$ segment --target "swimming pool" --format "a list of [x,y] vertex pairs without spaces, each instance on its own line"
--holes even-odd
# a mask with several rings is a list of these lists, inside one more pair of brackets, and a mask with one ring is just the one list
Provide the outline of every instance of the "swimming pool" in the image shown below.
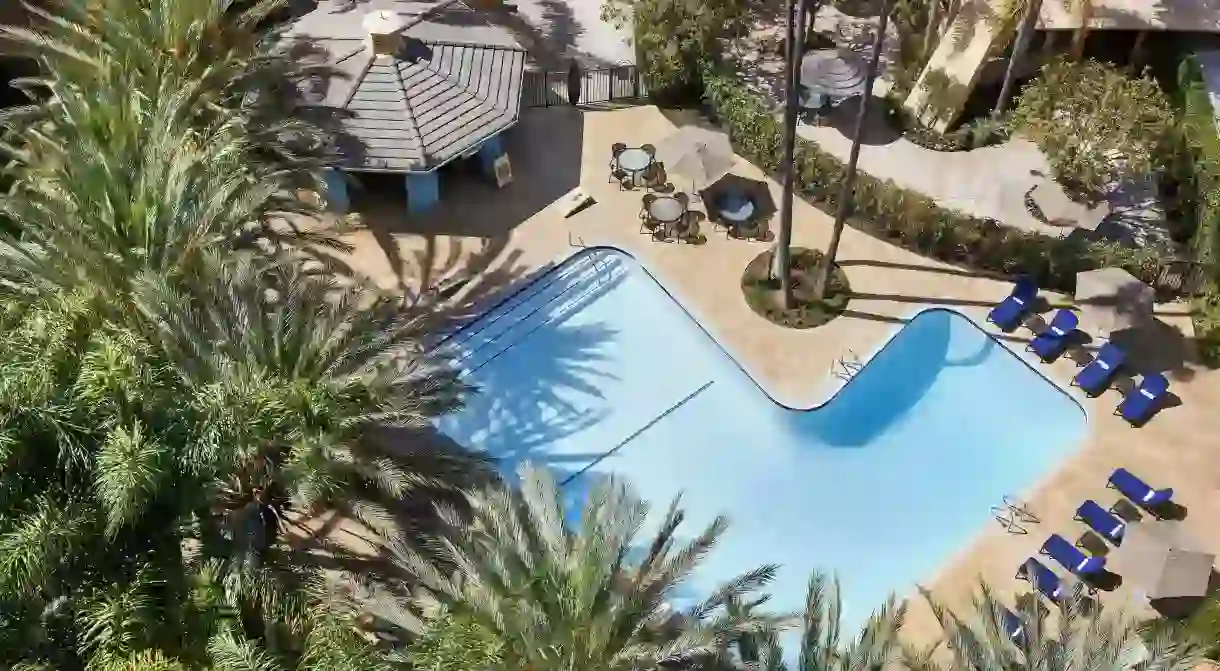
[[776,609],[801,609],[810,568],[834,570],[843,582],[844,626],[859,624],[891,592],[906,594],[916,582],[928,579],[992,519],[989,510],[1004,494],[1025,492],[1083,441],[1086,418],[1081,406],[961,314],[940,308],[915,315],[826,405],[805,412],[774,403],[730,357],[633,259],[619,252],[601,249],[584,251],[464,329],[448,342],[482,390],[462,412],[441,420],[440,429],[463,444],[488,450],[510,472],[524,459],[551,466],[575,497],[593,474],[621,473],[658,509],[681,491],[691,534],[722,511],[734,524],[688,587],[692,595],[707,594],[719,581],[769,561],[783,566],[771,590]]

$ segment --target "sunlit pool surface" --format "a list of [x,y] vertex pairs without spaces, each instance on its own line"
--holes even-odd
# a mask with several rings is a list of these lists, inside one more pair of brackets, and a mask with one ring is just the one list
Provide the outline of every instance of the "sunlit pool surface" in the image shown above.
[[843,583],[845,625],[859,624],[891,591],[906,595],[916,582],[926,581],[992,519],[989,510],[1006,494],[1025,492],[1082,442],[1086,417],[1077,403],[962,315],[938,308],[915,315],[825,406],[806,411],[788,409],[773,403],[716,342],[632,258],[612,250],[592,250],[580,253],[449,340],[481,392],[463,412],[442,420],[440,429],[459,442],[491,452],[509,473],[524,459],[551,466],[575,496],[594,474],[621,473],[658,509],[681,490],[691,536],[721,511],[734,523],[684,593],[705,596],[718,582],[765,562],[782,564],[772,602],[777,609],[800,609],[810,568],[836,571]]

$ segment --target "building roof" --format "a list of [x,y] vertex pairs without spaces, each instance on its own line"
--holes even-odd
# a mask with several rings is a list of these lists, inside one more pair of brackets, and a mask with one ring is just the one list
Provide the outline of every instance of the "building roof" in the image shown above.
[[[526,53],[507,31],[489,24],[470,8],[460,3],[436,4],[389,0],[354,2],[322,0],[317,8],[299,18],[285,35],[294,48],[306,47],[319,52],[339,73],[328,81],[320,82],[308,93],[314,100],[346,110],[352,115],[342,123],[349,136],[343,166],[355,170],[395,172],[427,172],[473,150],[486,139],[513,125],[518,120]],[[377,9],[393,12],[403,25],[401,48],[393,55],[375,54],[366,40],[364,18]]]

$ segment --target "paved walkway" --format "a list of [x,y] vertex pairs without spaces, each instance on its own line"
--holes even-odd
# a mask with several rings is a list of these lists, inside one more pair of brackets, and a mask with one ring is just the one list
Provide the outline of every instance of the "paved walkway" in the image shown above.
[[[605,112],[583,112],[568,108],[530,110],[506,141],[513,158],[515,183],[502,192],[476,179],[450,179],[441,211],[421,220],[384,213],[369,219],[370,229],[349,237],[356,248],[350,260],[391,291],[406,284],[402,270],[439,274],[456,263],[472,262],[479,273],[467,291],[512,284],[572,253],[577,245],[614,245],[642,261],[772,396],[793,406],[816,403],[835,390],[827,371],[846,350],[873,352],[922,306],[947,305],[981,320],[987,309],[1008,292],[1009,284],[926,259],[850,228],[843,233],[839,260],[856,292],[844,316],[809,332],[783,329],[755,316],[740,296],[741,269],[768,244],[732,240],[709,229],[705,245],[658,244],[639,232],[640,192],[621,192],[605,178],[612,143],[656,144],[675,129],[671,122],[653,106]],[[1190,511],[1185,523],[1206,547],[1220,550],[1220,454],[1213,437],[1220,432],[1220,374],[1191,364],[1189,340],[1192,336],[1187,310],[1168,304],[1157,309],[1162,323],[1156,351],[1182,350],[1177,360],[1154,364],[1170,373],[1180,405],[1165,410],[1144,428],[1134,430],[1111,414],[1120,397],[1118,390],[1092,400],[1071,392],[1088,414],[1090,436],[1048,479],[1021,495],[1042,521],[1026,535],[1011,535],[992,524],[924,584],[951,606],[966,606],[978,576],[993,584],[1006,602],[1028,587],[1012,579],[1016,565],[1036,552],[1049,533],[1058,532],[1074,540],[1083,529],[1072,520],[1075,507],[1089,497],[1109,506],[1115,495],[1105,489],[1105,479],[1115,466],[1128,467],[1155,485],[1175,487],[1175,498]],[[833,227],[830,217],[798,200],[794,213],[793,244],[824,249]],[[938,630],[930,612],[916,599],[906,629],[913,642],[934,641]],[[578,184],[598,202],[567,219],[554,195]],[[1065,389],[1077,366],[1064,358],[1052,365],[1032,364]],[[1024,330],[1000,340],[1022,356],[1031,332]],[[1126,585],[1100,598],[1120,602],[1133,594],[1136,586]],[[735,174],[764,180],[760,170],[741,159]],[[877,552],[902,552],[878,537]],[[780,187],[767,179],[766,185],[778,203]]]

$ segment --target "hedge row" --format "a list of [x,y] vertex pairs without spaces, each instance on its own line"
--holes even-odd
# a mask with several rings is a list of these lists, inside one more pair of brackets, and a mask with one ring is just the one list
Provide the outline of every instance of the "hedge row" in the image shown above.
[[[1220,243],[1220,137],[1217,133],[1214,110],[1203,81],[1202,72],[1193,58],[1188,56],[1179,64],[1180,126],[1185,146],[1190,153],[1190,182],[1178,188],[1188,189],[1192,200],[1189,210],[1181,214],[1194,220],[1191,244],[1197,259],[1210,264],[1217,256],[1217,247]],[[1213,280],[1208,282],[1208,291],[1196,304],[1195,329],[1201,355],[1209,365],[1220,365],[1220,289]]]
[[[930,198],[860,172],[850,225],[918,253],[954,264],[1010,275],[1027,274],[1045,288],[1072,293],[1077,272],[1108,266],[1120,266],[1159,290],[1162,295],[1177,295],[1179,286],[1166,261],[1153,250],[1131,249],[1114,244],[1055,237],[1009,228],[992,219],[980,218],[936,205]],[[782,123],[771,113],[765,99],[749,90],[738,75],[721,66],[704,72],[705,102],[709,111],[726,129],[738,153],[773,175],[779,174],[782,160]],[[815,206],[833,213],[846,165],[813,142],[799,138],[795,157],[797,191]]]

